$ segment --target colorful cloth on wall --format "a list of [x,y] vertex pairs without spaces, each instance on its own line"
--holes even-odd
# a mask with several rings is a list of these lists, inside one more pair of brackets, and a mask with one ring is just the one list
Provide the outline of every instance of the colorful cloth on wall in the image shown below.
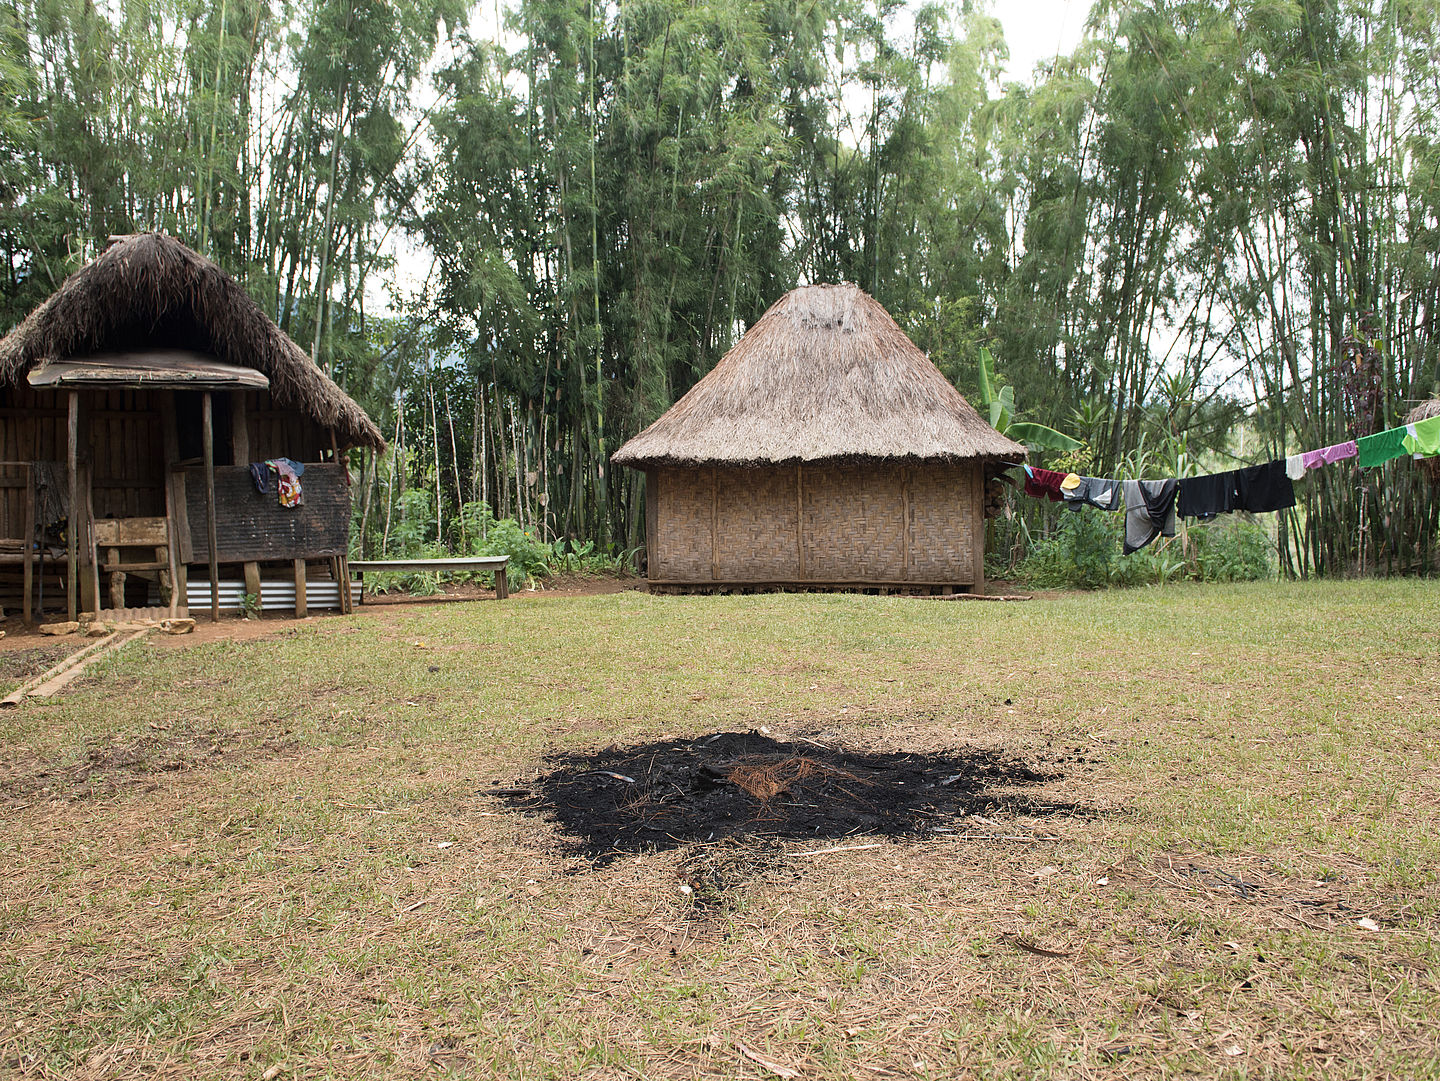
[[1129,480],[1122,482],[1126,510],[1123,552],[1128,555],[1143,548],[1160,536],[1173,537],[1176,532],[1176,513],[1175,508],[1178,484],[1175,478],[1155,481],[1143,480]]
[[252,480],[261,494],[270,494],[269,479],[271,474],[275,475],[278,500],[280,507],[293,508],[303,505],[303,494],[300,478],[306,469],[303,464],[287,458],[278,458],[250,464],[250,471]]
[[1356,440],[1360,468],[1370,468],[1401,456],[1405,453],[1404,440],[1407,433],[1404,426],[1361,437]]

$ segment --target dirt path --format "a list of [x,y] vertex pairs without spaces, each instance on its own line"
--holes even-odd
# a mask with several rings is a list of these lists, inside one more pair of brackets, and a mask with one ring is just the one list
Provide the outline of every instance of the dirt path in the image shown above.
[[[160,648],[179,648],[221,640],[246,641],[268,637],[309,622],[344,618],[338,611],[322,610],[300,621],[284,611],[249,620],[234,614],[223,614],[219,623],[211,623],[204,612],[195,614],[196,626],[192,633],[178,636],[155,634],[151,641]],[[0,674],[33,670],[33,675],[83,646],[86,640],[77,635],[51,636],[25,626],[17,615],[0,620],[5,637],[0,638]],[[449,584],[443,594],[416,596],[400,593],[369,595],[356,612],[392,620],[417,608],[494,600],[494,591],[471,584]],[[543,603],[552,599],[611,594],[639,587],[642,579],[559,577],[546,580],[542,589],[514,591],[506,603]],[[59,617],[50,612],[48,622]],[[27,654],[25,659],[8,654]]]

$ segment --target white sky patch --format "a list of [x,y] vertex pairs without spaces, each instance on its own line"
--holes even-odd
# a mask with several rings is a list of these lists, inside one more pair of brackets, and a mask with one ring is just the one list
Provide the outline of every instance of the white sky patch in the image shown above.
[[1057,55],[1068,55],[1079,44],[1091,7],[1091,0],[996,0],[991,12],[1001,20],[1010,57],[1001,80],[1030,83],[1036,63],[1043,61],[1053,61]]

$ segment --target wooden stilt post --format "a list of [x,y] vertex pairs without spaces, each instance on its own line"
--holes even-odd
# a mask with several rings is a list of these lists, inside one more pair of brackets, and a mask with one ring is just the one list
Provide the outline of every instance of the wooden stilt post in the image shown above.
[[306,562],[304,558],[294,559],[295,609],[296,618],[307,618],[308,612],[306,570]]
[[[247,392],[243,390],[232,392],[232,437],[231,444],[233,465],[247,465],[250,461],[250,451]],[[259,562],[255,561],[246,561],[243,567],[246,593],[253,597],[259,610],[264,611]]]
[[77,617],[78,565],[78,548],[77,527],[81,520],[79,508],[78,447],[79,410],[78,391],[71,390],[68,396],[68,436],[67,457],[69,500],[67,527],[67,619],[73,622]]
[[219,621],[218,570],[218,548],[215,501],[213,430],[213,407],[211,391],[205,391],[202,397],[203,456],[206,490],[207,533],[211,592],[211,619],[214,623]]
[[94,543],[93,470],[88,461],[81,470],[81,487],[84,491],[85,512],[83,532],[83,546],[81,550],[81,563],[85,570],[81,582],[81,607],[83,611],[98,614],[102,606],[96,548]]
[[25,465],[26,487],[24,515],[25,523],[24,527],[25,545],[23,568],[23,601],[22,608],[24,625],[28,627],[35,623],[34,617],[32,591],[33,587],[35,552],[36,486],[33,464]]

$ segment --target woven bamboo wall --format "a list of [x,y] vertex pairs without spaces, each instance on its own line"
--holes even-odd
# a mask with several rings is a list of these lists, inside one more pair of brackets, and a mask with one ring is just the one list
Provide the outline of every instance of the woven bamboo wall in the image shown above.
[[882,463],[831,464],[803,469],[802,486],[804,495],[806,563],[808,580],[900,582],[908,580],[907,567],[908,532],[905,521],[905,468]]
[[923,581],[952,581],[971,584],[983,581],[983,546],[984,542],[983,485],[980,465],[943,464],[923,468],[915,467],[910,470],[911,538],[911,579]]
[[717,486],[714,579],[720,581],[800,581],[796,525],[799,514],[794,467],[757,467],[745,469],[719,468],[715,469]]
[[654,578],[682,581],[703,581],[711,579],[714,502],[713,470],[660,468],[652,471],[658,490],[653,493],[656,503],[655,549],[650,554],[649,575]]
[[920,584],[967,586],[983,581],[983,527],[980,465],[906,465],[860,462],[753,468],[661,467],[646,474],[654,513],[650,531],[649,578],[673,583]]

